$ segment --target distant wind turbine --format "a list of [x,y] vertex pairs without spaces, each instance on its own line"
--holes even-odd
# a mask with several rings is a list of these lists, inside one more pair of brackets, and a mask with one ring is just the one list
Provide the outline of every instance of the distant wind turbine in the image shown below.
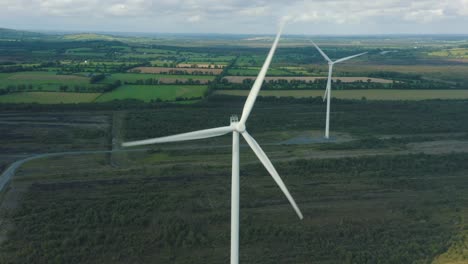
[[239,187],[240,183],[239,178],[239,134],[241,134],[282,191],[301,220],[303,216],[297,205],[278,173],[267,156],[253,137],[246,131],[246,123],[253,107],[276,49],[283,29],[283,25],[281,25],[273,44],[273,45],[259,74],[251,89],[244,106],[240,121],[237,116],[231,116],[230,122],[230,126],[215,128],[180,134],[164,137],[124,143],[122,145],[126,147],[145,145],[151,144],[184,141],[209,138],[225,135],[229,133],[233,133],[232,156],[232,175],[231,198],[231,257],[230,264],[239,264]]
[[324,58],[328,61],[329,69],[327,84],[325,92],[323,98],[323,100],[327,99],[327,104],[326,123],[325,138],[329,140],[329,135],[330,113],[330,106],[331,95],[332,73],[334,64],[346,61],[356,57],[358,57],[368,53],[369,52],[366,52],[351,56],[336,60],[337,61],[333,61],[313,42],[312,41],[313,44]]

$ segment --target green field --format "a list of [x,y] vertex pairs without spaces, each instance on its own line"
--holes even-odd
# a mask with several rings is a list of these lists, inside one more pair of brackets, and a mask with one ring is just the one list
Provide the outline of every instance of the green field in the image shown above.
[[188,61],[193,62],[206,63],[211,62],[214,64],[220,64],[229,62],[235,59],[235,56],[198,56],[195,54],[191,56],[190,55],[190,60]]
[[468,48],[453,48],[455,49],[442,50],[429,53],[430,56],[444,57],[461,58],[468,58]]
[[186,80],[190,79],[195,80],[213,80],[216,76],[202,75],[181,75],[159,74],[154,74],[134,73],[116,73],[106,77],[104,81],[106,83],[112,83],[118,80],[122,81],[122,83],[127,82],[133,83],[139,80],[158,79],[173,79]]
[[101,93],[84,93],[62,92],[21,92],[19,93],[12,93],[0,96],[0,103],[32,103],[49,104],[72,103],[82,103],[93,102]]
[[157,54],[176,54],[176,52],[171,50],[160,49],[152,48],[135,48],[135,51],[138,52],[142,53]]
[[[229,69],[227,73],[228,75],[232,75],[237,76],[235,75],[246,76],[255,76],[259,74],[260,68],[258,67],[245,67],[243,68],[239,68]],[[291,73],[285,70],[281,69],[274,68],[270,68],[268,71],[267,76],[284,76],[291,75]]]
[[10,87],[14,87],[18,92],[21,88],[17,87],[21,85],[23,90],[59,91],[60,87],[65,85],[72,89],[76,86],[83,87],[99,87],[99,85],[91,85],[89,82],[89,78],[83,76],[73,75],[59,75],[54,72],[37,71],[39,72],[29,72],[7,73],[0,73],[0,89],[4,89]]
[[185,85],[181,86],[175,85],[124,85],[109,93],[105,93],[97,99],[97,102],[105,102],[114,100],[129,99],[136,99],[141,100],[147,102],[159,99],[165,101],[173,101],[179,98],[185,98],[202,97],[207,90],[207,86],[199,85]]
[[82,41],[100,40],[113,41],[118,39],[112,36],[99,34],[89,33],[84,33],[82,34],[75,34],[65,35],[61,37],[65,40]]
[[175,61],[173,60],[162,59],[158,60],[151,60],[151,66],[154,67],[175,67],[176,65]]
[[130,53],[126,53],[121,56],[121,58],[126,59],[151,59],[149,60],[159,59],[159,60],[163,59],[167,57],[171,57],[174,55],[160,54],[144,54]]
[[[341,99],[362,99],[364,98],[370,100],[419,100],[442,99],[468,99],[468,90],[392,90],[344,90],[332,91],[332,96]],[[323,96],[324,91],[310,90],[281,90],[277,91],[260,91],[260,96],[291,97],[299,98],[312,97],[316,97]],[[242,96],[247,96],[249,91],[245,90],[224,90],[222,91],[216,91],[215,94]]]
[[[396,72],[406,74],[415,74],[420,75],[426,78],[443,80],[449,82],[461,82],[463,83],[468,81],[468,64],[446,65],[390,65],[368,64],[360,64],[358,65],[351,63],[337,65],[334,69],[334,76],[351,76],[368,75],[369,73],[382,72]],[[315,64],[313,65],[309,65],[305,68],[314,72],[314,75],[326,76],[329,67],[325,64]]]
[[257,55],[253,56],[240,56],[236,61],[235,66],[239,67],[254,66],[261,66],[265,60],[266,59],[266,55]]

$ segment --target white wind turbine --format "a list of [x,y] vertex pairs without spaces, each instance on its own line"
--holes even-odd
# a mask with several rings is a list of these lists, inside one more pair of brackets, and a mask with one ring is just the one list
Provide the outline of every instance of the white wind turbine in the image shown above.
[[367,52],[362,53],[333,61],[313,42],[312,41],[313,44],[324,58],[328,61],[329,69],[327,84],[325,92],[323,98],[323,100],[327,99],[327,104],[326,123],[325,138],[329,140],[329,134],[330,114],[330,105],[331,95],[332,73],[334,64],[346,61],[347,60],[367,54]]
[[247,121],[261,87],[279,41],[283,26],[281,25],[272,47],[260,72],[252,87],[244,106],[240,122],[236,116],[232,116],[230,121],[230,126],[209,129],[186,133],[164,137],[125,143],[121,144],[125,147],[136,146],[160,143],[175,142],[208,138],[220,136],[230,133],[233,133],[232,158],[232,176],[231,199],[231,264],[238,264],[239,260],[239,162],[239,134],[241,134],[282,191],[301,220],[303,216],[297,205],[278,173],[267,156],[256,141],[246,130],[246,121]]

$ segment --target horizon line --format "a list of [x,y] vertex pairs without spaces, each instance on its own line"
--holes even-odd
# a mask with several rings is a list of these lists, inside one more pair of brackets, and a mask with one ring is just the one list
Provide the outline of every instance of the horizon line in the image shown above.
[[[72,29],[68,30],[58,29],[48,29],[20,28],[14,28],[0,27],[0,29],[3,29],[19,31],[24,31],[34,33],[46,33],[69,34],[82,34],[91,33],[106,34],[110,35],[115,34],[122,34],[159,35],[179,35],[183,36],[192,35],[216,35],[237,36],[241,35],[250,36],[273,36],[277,33],[230,33],[208,32],[157,32],[137,31],[133,31],[95,30],[81,30]],[[321,33],[313,34],[315,33],[309,33],[299,34],[301,33],[287,34],[287,33],[283,36],[330,36],[334,37],[359,36],[468,36],[468,33],[358,33],[354,34],[350,33],[346,34],[337,33],[335,34],[331,33],[327,34]]]

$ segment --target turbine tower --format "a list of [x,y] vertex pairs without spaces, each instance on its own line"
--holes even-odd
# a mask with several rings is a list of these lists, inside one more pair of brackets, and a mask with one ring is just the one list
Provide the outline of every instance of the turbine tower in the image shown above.
[[283,25],[281,25],[270,51],[258,76],[254,83],[250,92],[246,100],[240,121],[235,115],[231,117],[229,126],[209,129],[163,137],[125,143],[121,144],[125,147],[137,146],[160,143],[175,142],[209,138],[220,136],[232,133],[232,174],[231,197],[231,255],[230,264],[239,264],[239,188],[240,184],[239,175],[239,133],[243,137],[282,191],[300,219],[303,219],[303,215],[297,205],[278,173],[265,153],[253,137],[246,131],[246,123],[253,107],[276,49],[283,29]]
[[326,121],[325,138],[329,140],[329,134],[330,114],[330,108],[331,92],[332,76],[333,66],[338,63],[346,61],[356,57],[362,56],[363,55],[368,53],[366,52],[362,53],[333,61],[313,42],[312,41],[313,44],[324,58],[328,61],[329,68],[327,84],[325,92],[323,98],[323,100],[327,99],[327,106]]

